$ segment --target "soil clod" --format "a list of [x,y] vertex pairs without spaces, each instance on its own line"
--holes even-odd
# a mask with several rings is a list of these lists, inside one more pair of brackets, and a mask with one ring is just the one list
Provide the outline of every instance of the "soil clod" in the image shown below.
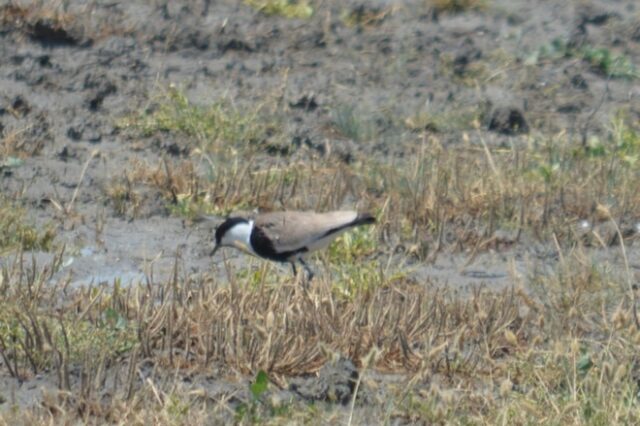
[[529,132],[529,127],[524,117],[523,113],[520,109],[513,107],[497,107],[492,113],[490,122],[488,128],[489,130],[507,135],[514,135],[525,134]]
[[334,362],[329,362],[322,367],[317,376],[313,375],[302,378],[292,378],[289,389],[304,399],[311,401],[324,401],[338,403],[345,405],[351,401],[358,377],[358,371],[351,360],[345,358],[341,358]]

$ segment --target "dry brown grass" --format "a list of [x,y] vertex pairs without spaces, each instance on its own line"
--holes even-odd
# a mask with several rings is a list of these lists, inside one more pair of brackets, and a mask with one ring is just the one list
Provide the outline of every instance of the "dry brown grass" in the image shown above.
[[232,211],[257,208],[261,210],[294,209],[330,210],[358,200],[358,208],[377,211],[381,226],[379,230],[390,244],[408,244],[421,254],[435,253],[447,247],[462,249],[471,247],[471,252],[516,243],[523,235],[546,241],[553,235],[564,244],[581,238],[576,232],[576,224],[583,219],[594,225],[626,216],[625,226],[629,226],[640,208],[640,198],[634,165],[640,151],[638,132],[622,122],[616,122],[620,129],[607,138],[597,140],[597,146],[577,147],[571,137],[562,133],[550,138],[531,137],[524,145],[501,148],[488,147],[483,141],[472,145],[469,137],[459,146],[443,148],[437,137],[423,137],[417,141],[419,151],[409,159],[390,163],[370,159],[350,165],[337,164],[332,158],[285,164],[284,160],[264,158],[253,152],[238,151],[228,164],[212,162],[207,154],[196,154],[189,159],[176,161],[163,160],[155,164],[136,163],[126,181],[116,180],[113,185],[144,184],[162,193],[173,213],[190,215],[201,213],[227,214]]
[[[640,331],[634,319],[634,305],[622,277],[610,274],[591,263],[582,250],[565,253],[556,273],[536,277],[537,295],[513,289],[497,293],[479,289],[466,296],[402,278],[379,277],[376,285],[354,290],[349,297],[335,291],[331,281],[323,277],[306,290],[296,280],[273,281],[263,273],[242,278],[229,271],[229,283],[209,278],[184,279],[178,267],[173,281],[122,288],[117,284],[92,288],[70,289],[64,281],[52,286],[47,283],[62,256],[43,268],[20,256],[2,272],[0,351],[4,371],[16,377],[29,378],[50,370],[55,372],[60,392],[48,391],[41,405],[28,413],[30,421],[122,421],[140,423],[149,414],[160,424],[201,422],[209,416],[224,419],[237,414],[238,405],[226,397],[209,395],[208,389],[181,384],[181,378],[203,374],[227,380],[264,370],[275,388],[286,387],[290,377],[316,372],[336,354],[352,359],[363,372],[363,392],[382,385],[388,402],[369,400],[379,419],[434,422],[525,423],[532,421],[571,423],[595,422],[634,423],[640,419],[636,403],[639,369],[636,348],[640,341]],[[314,415],[302,402],[287,402],[289,410],[275,412],[264,400],[253,413],[263,420],[311,420]],[[403,374],[406,379],[398,386],[374,381],[366,371]]]
[[0,142],[0,158],[5,159],[9,157],[19,158],[24,157],[28,157],[36,154],[42,149],[44,141],[40,140],[34,141],[31,139],[23,136],[25,129],[20,130],[16,130],[8,132],[2,135],[2,138]]
[[[464,136],[461,144],[444,148],[436,136],[415,135],[419,150],[410,159],[391,164],[370,159],[342,166],[327,158],[283,166],[284,160],[266,158],[239,143],[226,166],[211,160],[205,145],[189,159],[137,166],[128,180],[158,190],[179,215],[198,211],[224,213],[237,209],[333,209],[359,200],[359,207],[375,210],[380,226],[343,243],[354,257],[335,247],[327,253],[338,274],[315,283],[308,292],[292,281],[274,277],[263,270],[229,276],[229,286],[212,281],[179,280],[157,288],[139,287],[130,291],[125,315],[140,322],[137,354],[168,370],[201,371],[214,368],[224,374],[254,375],[259,370],[267,371],[273,386],[285,386],[291,376],[315,372],[337,353],[350,358],[363,370],[362,389],[384,387],[384,401],[374,401],[375,419],[438,423],[521,424],[533,422],[569,424],[635,423],[640,417],[637,406],[639,366],[635,348],[640,339],[631,272],[614,273],[590,259],[585,245],[624,247],[629,239],[604,239],[593,229],[586,237],[575,230],[578,221],[632,223],[640,206],[635,163],[639,157],[640,139],[632,123],[616,116],[609,135],[582,144],[563,132],[552,137],[531,137],[511,147],[490,147],[479,137]],[[523,289],[523,277],[513,276],[513,289],[498,293],[479,290],[463,296],[408,279],[401,271],[383,271],[370,259],[372,241],[377,253],[404,246],[406,255],[431,258],[444,250],[464,250],[470,254],[515,243],[523,237],[555,242],[560,261],[553,273],[530,271],[531,288]],[[317,411],[293,401],[286,415],[263,402],[252,411],[259,421],[314,421]],[[155,405],[164,423],[170,418],[167,400],[176,392],[138,384],[139,405],[130,412],[148,412]],[[399,387],[371,379],[366,372],[402,374],[405,379]],[[213,412],[224,417],[226,403],[212,402],[201,407],[200,415]],[[178,401],[193,408],[194,400],[181,391]],[[350,412],[332,413],[335,421],[346,421]],[[617,234],[630,236],[622,225]],[[143,308],[149,300],[160,301]]]
[[[634,167],[640,156],[640,133],[633,121],[620,115],[613,118],[609,135],[591,137],[585,145],[578,136],[562,132],[552,136],[531,136],[515,145],[504,147],[489,147],[473,129],[480,126],[477,111],[466,118],[469,131],[458,145],[443,147],[437,138],[410,116],[414,132],[406,137],[417,150],[409,159],[390,161],[357,155],[353,164],[341,164],[331,157],[295,163],[286,158],[265,156],[260,144],[279,126],[280,96],[270,95],[258,107],[242,112],[222,101],[210,106],[193,106],[177,88],[171,87],[165,95],[158,98],[159,106],[153,112],[133,114],[124,125],[137,137],[168,131],[180,137],[194,138],[198,146],[189,159],[174,161],[165,159],[155,164],[135,163],[132,175],[114,185],[144,184],[162,193],[172,212],[189,215],[199,212],[225,214],[235,209],[334,209],[358,199],[359,208],[377,210],[384,234],[396,236],[396,243],[418,247],[417,252],[438,251],[445,247],[472,247],[472,251],[518,242],[523,233],[545,241],[553,234],[563,243],[576,240],[575,224],[582,219],[595,225],[610,218],[599,213],[607,209],[615,219],[631,216],[640,209],[640,192]],[[341,133],[350,133],[355,140],[363,136],[362,121],[351,111],[338,108],[335,117],[341,117]]]
[[[151,190],[156,191],[165,199],[169,208],[173,213],[190,217],[201,213],[225,215],[237,210],[258,208],[265,211],[284,208],[303,209],[318,209],[337,208],[358,189],[353,187],[355,176],[348,168],[322,162],[297,163],[265,165],[256,169],[257,158],[245,157],[241,163],[237,162],[231,167],[213,167],[207,159],[170,160],[165,158],[154,163],[138,160],[134,160],[125,177],[116,177],[104,191],[118,211],[124,210],[123,204],[133,204],[131,193]],[[367,194],[358,194],[362,208],[366,207]]]
[[[443,148],[436,136],[414,135],[420,148],[410,159],[391,164],[369,159],[346,165],[327,159],[284,165],[284,159],[268,159],[241,140],[245,130],[261,132],[269,123],[245,127],[247,117],[219,109],[198,109],[175,92],[176,107],[161,108],[163,116],[144,116],[149,128],[130,122],[131,129],[195,134],[200,147],[187,159],[137,163],[105,190],[121,213],[135,215],[147,192],[158,192],[176,214],[225,213],[239,208],[328,210],[355,202],[376,212],[380,226],[351,235],[351,240],[325,254],[336,264],[337,275],[320,277],[307,290],[298,282],[270,273],[267,267],[237,273],[228,268],[226,279],[185,276],[177,266],[174,279],[121,288],[118,283],[94,288],[68,289],[68,282],[48,283],[62,256],[43,268],[21,257],[2,271],[0,309],[0,353],[5,373],[22,379],[53,370],[60,390],[48,393],[42,404],[28,413],[29,422],[116,421],[143,423],[147,416],[162,424],[200,423],[212,418],[245,422],[312,422],[324,413],[344,422],[353,412],[336,410],[329,404],[310,407],[303,401],[271,402],[210,393],[206,388],[190,386],[181,379],[206,374],[232,382],[265,370],[274,389],[285,388],[293,376],[315,373],[337,354],[350,359],[361,369],[361,391],[372,403],[355,398],[354,421],[366,423],[356,410],[372,409],[376,420],[438,423],[519,424],[535,422],[569,424],[638,423],[639,362],[636,348],[640,342],[633,274],[627,269],[613,272],[590,258],[585,243],[625,249],[626,239],[585,238],[575,233],[578,220],[613,223],[620,237],[619,217],[632,222],[640,206],[636,164],[640,154],[638,131],[624,119],[614,118],[610,135],[581,145],[564,133],[548,138],[532,136],[517,146],[495,148],[466,135],[458,146]],[[382,267],[373,257],[402,246],[401,256],[431,257],[444,250],[466,250],[469,254],[514,243],[523,236],[553,242],[559,259],[554,272],[530,270],[530,277],[513,276],[513,287],[500,293],[479,289],[463,295],[410,279],[404,272]],[[209,129],[193,118],[209,119],[213,113],[227,129]],[[401,374],[401,384],[372,379],[376,374]],[[207,145],[205,134],[215,136]],[[371,390],[383,389],[381,397]]]
[[61,29],[70,25],[76,20],[73,15],[62,11],[61,5],[57,5],[53,2],[34,2],[25,5],[23,2],[15,1],[11,1],[0,8],[0,22],[7,26],[11,26],[14,29],[26,29],[41,20],[50,20],[54,22],[56,27]]

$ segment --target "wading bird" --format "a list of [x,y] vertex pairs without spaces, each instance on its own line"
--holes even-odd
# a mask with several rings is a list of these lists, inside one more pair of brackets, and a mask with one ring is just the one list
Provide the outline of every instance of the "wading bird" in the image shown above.
[[253,255],[268,260],[280,262],[289,262],[292,266],[294,275],[297,274],[295,263],[299,262],[307,272],[309,282],[315,275],[304,259],[311,252],[325,248],[338,236],[349,229],[357,226],[375,223],[375,218],[370,214],[353,211],[335,211],[322,213],[299,211],[283,211],[260,214],[252,219],[237,217],[230,217],[217,227],[215,234],[215,247],[211,253],[212,257],[220,247],[234,247]]

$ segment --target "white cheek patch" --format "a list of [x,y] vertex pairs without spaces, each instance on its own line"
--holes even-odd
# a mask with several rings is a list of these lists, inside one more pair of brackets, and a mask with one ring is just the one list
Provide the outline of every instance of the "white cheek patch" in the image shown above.
[[255,254],[250,244],[250,240],[251,234],[253,227],[253,223],[251,220],[249,223],[245,223],[239,224],[230,229],[226,238],[227,244],[232,246],[247,253],[251,254]]

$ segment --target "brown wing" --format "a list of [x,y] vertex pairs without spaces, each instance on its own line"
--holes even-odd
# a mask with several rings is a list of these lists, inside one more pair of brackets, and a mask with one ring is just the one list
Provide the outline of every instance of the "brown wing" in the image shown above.
[[310,245],[314,242],[326,236],[328,232],[334,229],[343,227],[355,221],[358,216],[356,211],[338,211],[323,213],[291,211],[275,212],[262,214],[256,217],[254,223],[263,230],[266,236],[274,242],[274,247],[278,252],[293,251]]

